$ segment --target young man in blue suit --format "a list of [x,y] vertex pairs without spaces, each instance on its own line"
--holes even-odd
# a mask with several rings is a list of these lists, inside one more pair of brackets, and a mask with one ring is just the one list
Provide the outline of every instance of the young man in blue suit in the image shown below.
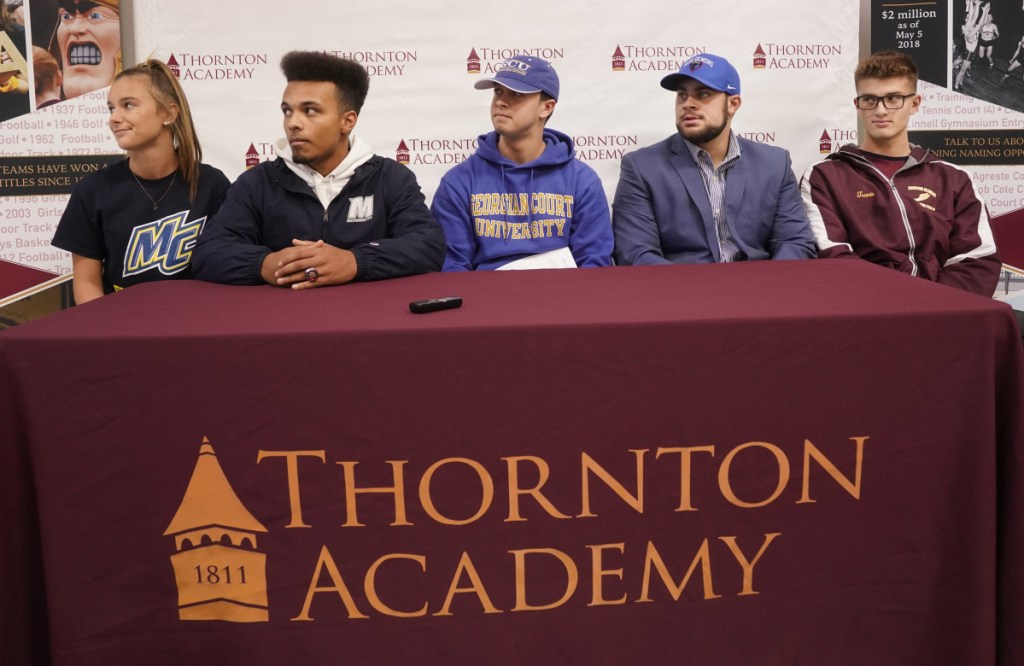
[[773,259],[806,259],[817,254],[788,151],[737,137],[730,129],[732,119],[741,105],[739,75],[733,66],[721,56],[703,53],[686,60],[678,72],[661,80],[661,87],[676,92],[676,134],[656,144],[625,155],[621,164],[621,173],[613,205],[615,259],[619,265],[685,263],[708,263]]

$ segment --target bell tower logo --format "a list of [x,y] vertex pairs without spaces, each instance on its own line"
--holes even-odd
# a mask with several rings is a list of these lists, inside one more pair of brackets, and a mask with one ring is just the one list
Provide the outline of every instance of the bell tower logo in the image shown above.
[[767,59],[764,49],[759,42],[753,54],[753,69],[762,69],[766,68]]
[[476,48],[471,48],[471,52],[467,58],[467,73],[472,74],[481,74],[481,60],[475,49]]
[[258,152],[253,143],[251,143],[245,155],[245,168],[248,170],[258,165],[260,161]]
[[820,154],[826,155],[831,153],[833,148],[832,140],[827,129],[825,129],[819,139],[819,150]]
[[404,139],[401,139],[396,151],[396,161],[400,164],[408,166],[410,162],[410,151]]
[[625,57],[620,46],[617,45],[611,59],[611,66],[613,71],[624,71],[626,66],[625,61]]
[[232,622],[269,622],[266,575],[266,555],[257,551],[256,532],[267,532],[266,528],[247,510],[230,485],[208,440],[204,437],[193,473],[177,511],[163,535],[173,537],[176,552],[170,557],[177,585],[179,620],[218,620]]
[[172,53],[171,53],[166,62],[167,66],[176,78],[180,78],[180,64]]

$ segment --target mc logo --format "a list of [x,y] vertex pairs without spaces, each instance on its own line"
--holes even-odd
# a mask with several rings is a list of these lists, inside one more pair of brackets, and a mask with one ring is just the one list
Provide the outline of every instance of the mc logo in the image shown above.
[[188,221],[189,210],[185,210],[134,228],[126,249],[123,276],[128,277],[156,268],[164,275],[170,275],[182,271],[188,266],[193,248],[205,222],[206,217]]

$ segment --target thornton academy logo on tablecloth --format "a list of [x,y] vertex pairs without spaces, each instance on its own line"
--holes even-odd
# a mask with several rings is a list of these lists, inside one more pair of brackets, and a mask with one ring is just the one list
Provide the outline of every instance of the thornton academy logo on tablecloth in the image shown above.
[[[239,490],[259,512],[267,512],[267,498],[286,502],[259,520],[242,502],[208,440],[204,438],[183,496],[162,536],[174,539],[170,558],[176,584],[178,621],[267,622],[332,622],[376,618],[414,620],[526,612],[576,612],[593,607],[651,603],[703,603],[726,597],[757,597],[763,589],[778,592],[777,578],[790,540],[779,530],[750,529],[744,519],[706,534],[700,529],[681,540],[670,538],[715,501],[745,510],[778,512],[777,503],[791,504],[800,512],[821,512],[821,503],[860,503],[866,435],[820,448],[808,439],[787,448],[762,440],[723,445],[675,446],[605,453],[598,459],[581,450],[569,459],[551,460],[530,454],[483,458],[443,457],[350,460],[326,449],[249,449],[276,481],[270,484],[229,465]],[[484,209],[521,206],[520,200],[484,197],[474,204]],[[593,542],[592,520],[608,523],[608,542]],[[520,524],[529,522],[545,537],[522,543]],[[655,531],[652,515],[680,523],[674,531]],[[613,561],[620,563],[614,595],[606,587]],[[650,527],[635,533],[622,521],[628,518]],[[758,460],[764,471],[753,476],[746,472]],[[267,560],[273,558],[273,585],[268,583]],[[271,621],[269,597],[272,588],[276,611]],[[232,456],[246,455],[233,446]]]
[[174,537],[176,553],[171,556],[178,592],[179,620],[219,620],[233,622],[266,622],[269,618],[266,576],[266,555],[257,550],[256,532],[268,532],[264,525],[248,511],[230,485],[208,440],[204,438],[192,476],[180,505],[163,535]]

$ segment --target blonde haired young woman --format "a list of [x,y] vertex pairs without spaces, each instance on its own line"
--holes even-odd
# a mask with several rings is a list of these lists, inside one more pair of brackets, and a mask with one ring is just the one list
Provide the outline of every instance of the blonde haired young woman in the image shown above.
[[222,172],[201,162],[202,154],[185,94],[165,63],[152,59],[117,74],[108,94],[109,128],[128,157],[80,181],[74,189],[51,244],[72,253],[74,297],[79,304],[144,281],[191,278],[191,252],[207,218],[217,212],[230,184]]

